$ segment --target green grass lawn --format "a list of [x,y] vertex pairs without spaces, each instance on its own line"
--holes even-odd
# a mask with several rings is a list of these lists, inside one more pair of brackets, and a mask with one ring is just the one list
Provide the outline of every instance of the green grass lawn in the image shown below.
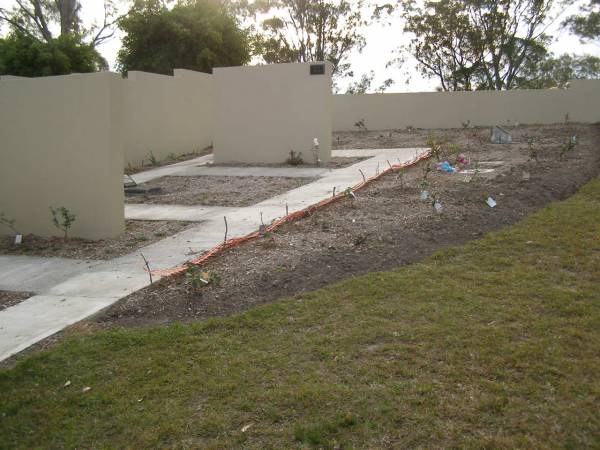
[[378,448],[390,447],[587,448],[600,447],[600,180],[595,180],[566,202],[556,203],[513,226],[467,245],[440,252],[418,264],[392,271],[355,278],[282,303],[257,308],[241,315],[188,326],[179,325],[143,330],[122,330],[76,335],[50,351],[25,359],[16,368],[0,372],[0,448],[35,448],[159,448],[295,448],[299,447]]

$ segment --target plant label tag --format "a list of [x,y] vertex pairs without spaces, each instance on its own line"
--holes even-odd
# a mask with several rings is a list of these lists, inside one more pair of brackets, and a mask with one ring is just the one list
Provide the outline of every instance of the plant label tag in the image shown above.
[[493,208],[495,207],[497,203],[496,202],[492,197],[488,197],[486,201],[489,207]]
[[434,205],[434,207],[437,213],[441,213],[443,209],[443,208],[442,204],[439,202],[435,202]]
[[15,237],[15,242],[14,240],[15,245],[18,245],[22,243],[22,236],[21,234],[17,234]]
[[428,192],[429,191],[423,190],[420,194],[420,199],[421,201],[425,201],[427,200],[429,195]]

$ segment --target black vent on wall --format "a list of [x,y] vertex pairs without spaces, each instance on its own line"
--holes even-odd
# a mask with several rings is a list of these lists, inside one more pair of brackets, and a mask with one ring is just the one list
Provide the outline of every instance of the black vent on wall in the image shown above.
[[325,73],[325,64],[314,64],[310,65],[310,75],[324,75]]

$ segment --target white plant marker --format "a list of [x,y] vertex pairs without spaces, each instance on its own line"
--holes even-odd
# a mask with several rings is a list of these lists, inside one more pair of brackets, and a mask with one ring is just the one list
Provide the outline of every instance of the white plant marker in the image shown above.
[[429,195],[428,191],[426,190],[422,190],[420,194],[420,200],[422,201],[426,201],[428,199]]
[[15,237],[15,242],[14,240],[15,245],[18,245],[22,243],[22,236],[21,234],[17,234]]
[[497,204],[495,200],[491,197],[488,197],[486,201],[486,202],[489,207],[494,208]]
[[437,200],[434,204],[434,209],[435,209],[437,213],[441,213],[443,209],[443,208],[442,204],[438,201]]

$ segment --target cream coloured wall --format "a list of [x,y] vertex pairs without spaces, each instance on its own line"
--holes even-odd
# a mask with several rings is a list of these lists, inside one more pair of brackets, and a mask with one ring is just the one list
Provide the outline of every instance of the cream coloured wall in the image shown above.
[[142,72],[131,71],[124,81],[123,114],[125,165],[138,166],[143,163],[149,164],[150,151],[159,160],[164,160],[171,154],[179,155],[204,149],[212,144],[212,118],[213,114],[212,75],[183,69],[176,69],[173,76],[168,76]]
[[[7,217],[16,219],[16,228],[23,234],[33,233],[42,236],[62,235],[52,223],[49,207],[66,207],[77,216],[71,232],[72,236],[95,239],[119,236],[124,229],[122,166],[123,158],[121,127],[120,90],[122,82],[119,75],[105,72],[29,79],[6,77],[0,81],[0,209]],[[0,234],[8,234],[10,230],[1,227]]]
[[398,129],[410,126],[420,128],[460,128],[462,123],[470,121],[473,126],[505,125],[518,123],[527,124],[545,124],[564,122],[567,113],[572,121],[593,123],[600,120],[600,80],[573,80],[569,89],[451,92],[339,95],[333,95],[333,130],[338,131],[356,130],[355,123],[363,118],[368,129],[377,130]]
[[320,145],[319,156],[323,163],[329,162],[331,152],[332,110],[331,81],[331,63],[325,63],[325,75],[310,75],[310,65],[319,63],[290,64],[219,68],[214,69],[214,158],[216,163],[231,162],[256,163],[282,163],[289,157],[290,151],[301,152],[305,163],[313,164],[314,159],[311,150],[314,138],[318,139]]

